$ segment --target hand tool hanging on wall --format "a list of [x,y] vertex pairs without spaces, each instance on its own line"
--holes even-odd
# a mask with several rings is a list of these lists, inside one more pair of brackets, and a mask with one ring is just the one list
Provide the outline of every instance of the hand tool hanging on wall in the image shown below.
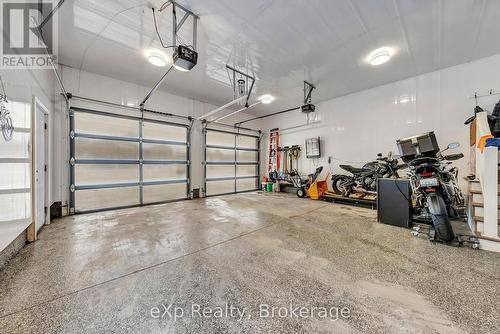
[[[298,173],[298,160],[300,153],[301,149],[299,145],[292,145],[294,146],[290,147],[288,155],[289,155],[290,162],[289,164],[290,172],[293,173]],[[295,163],[295,167],[297,168],[294,168],[294,161]]]
[[282,169],[283,174],[288,174],[289,171],[288,160],[289,147],[288,146],[284,146],[286,147],[281,148],[280,152],[281,151],[283,155],[283,171]]

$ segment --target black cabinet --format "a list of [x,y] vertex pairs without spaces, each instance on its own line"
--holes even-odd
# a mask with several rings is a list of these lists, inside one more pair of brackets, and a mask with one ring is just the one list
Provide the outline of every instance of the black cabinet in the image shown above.
[[409,180],[399,179],[393,179],[383,178],[378,180],[377,191],[377,217],[379,223],[380,223],[407,228],[411,228],[412,222],[411,186]]

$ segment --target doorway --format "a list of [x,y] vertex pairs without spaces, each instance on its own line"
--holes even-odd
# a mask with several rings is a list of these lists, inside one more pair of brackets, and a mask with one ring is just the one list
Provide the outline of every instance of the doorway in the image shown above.
[[32,110],[32,153],[31,157],[32,163],[32,223],[28,231],[28,241],[35,241],[39,232],[43,225],[50,223],[49,207],[50,205],[50,188],[48,162],[49,160],[49,110],[35,97],[33,97]]

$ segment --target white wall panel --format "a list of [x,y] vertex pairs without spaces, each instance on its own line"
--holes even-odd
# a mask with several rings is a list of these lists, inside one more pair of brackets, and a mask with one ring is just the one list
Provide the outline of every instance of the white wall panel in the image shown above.
[[[465,185],[462,177],[469,173],[469,130],[463,123],[473,112],[475,102],[470,97],[476,92],[485,93],[492,89],[500,92],[500,55],[487,58],[404,80],[319,103],[316,112],[319,123],[283,131],[281,133],[281,146],[288,146],[296,144],[301,145],[303,150],[299,162],[299,170],[305,174],[313,172],[317,165],[324,165],[323,178],[329,170],[335,173],[343,171],[337,166],[341,163],[348,163],[359,166],[366,161],[374,159],[379,152],[385,154],[389,151],[397,152],[396,139],[429,131],[435,131],[439,144],[443,149],[448,143],[456,141],[461,142],[461,148],[455,151],[464,153],[466,157],[455,164],[460,168],[460,182]],[[269,129],[277,127],[283,129],[306,124],[306,116],[297,111],[264,120],[261,127],[266,134],[263,140],[262,167],[263,175],[267,173],[266,161]],[[321,136],[322,158],[315,160],[305,158],[305,138]],[[479,99],[479,104],[490,112],[500,96]],[[327,163],[329,155],[334,159],[330,169]],[[321,89],[320,83],[317,90]]]

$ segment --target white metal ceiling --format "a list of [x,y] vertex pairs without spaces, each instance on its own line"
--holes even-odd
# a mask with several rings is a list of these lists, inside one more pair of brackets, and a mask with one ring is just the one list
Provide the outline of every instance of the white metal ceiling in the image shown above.
[[[240,0],[177,0],[200,15],[198,50],[200,55],[198,65],[189,73],[174,72],[160,89],[220,106],[233,98],[225,67],[228,63],[255,74],[258,80],[254,97],[267,92],[278,98],[272,105],[261,105],[248,113],[271,112],[300,104],[302,96],[302,80],[309,80],[317,85],[312,102],[317,102],[491,55],[500,53],[500,1],[494,0]],[[59,19],[59,56],[63,64],[150,87],[165,71],[148,63],[143,54],[145,49],[160,46],[153,27],[151,10],[141,0],[68,0],[61,9]],[[379,67],[366,65],[365,58],[370,51],[382,46],[394,47],[398,51],[391,61]],[[167,42],[171,41],[171,13],[167,10],[157,15],[161,34]],[[184,24],[181,40],[190,43],[191,24]],[[160,6],[163,1],[157,0],[154,5]]]

